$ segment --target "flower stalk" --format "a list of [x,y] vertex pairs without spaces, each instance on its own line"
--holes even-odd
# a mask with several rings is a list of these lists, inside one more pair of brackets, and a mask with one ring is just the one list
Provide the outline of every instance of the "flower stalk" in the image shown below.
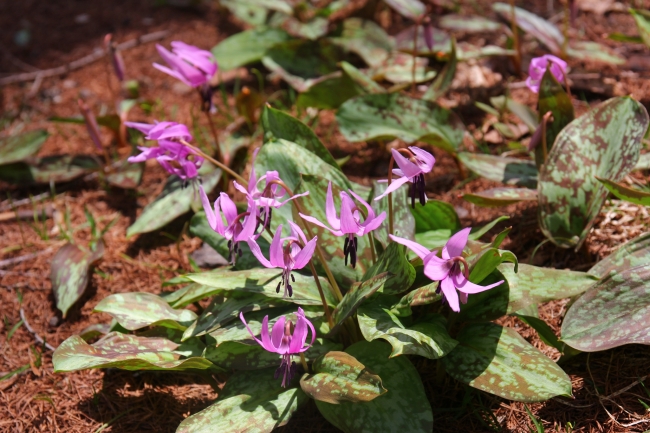
[[235,178],[243,185],[247,187],[248,183],[245,179],[231,169],[226,165],[218,161],[201,150],[184,140],[180,140],[180,142],[187,147],[195,152],[195,153],[209,161],[216,166],[220,168]]

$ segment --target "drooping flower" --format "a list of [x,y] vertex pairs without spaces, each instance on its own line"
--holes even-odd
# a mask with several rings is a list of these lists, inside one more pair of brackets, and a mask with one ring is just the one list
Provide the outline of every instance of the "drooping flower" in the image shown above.
[[120,82],[123,82],[125,78],[125,70],[124,61],[113,39],[113,35],[109,33],[105,36],[104,40],[105,46],[110,56],[111,62],[116,76]]
[[[428,152],[413,145],[407,149],[402,149],[398,150],[392,149],[392,156],[400,169],[393,169],[393,174],[401,177],[392,180],[385,192],[374,199],[379,200],[394,191],[407,182],[411,182],[410,193],[412,207],[414,207],[417,196],[422,206],[426,204],[425,184],[424,174],[431,171],[435,163],[435,157]],[[401,152],[410,154],[408,159]]]
[[[262,324],[261,336],[261,340],[257,338],[250,328],[245,320],[243,313],[240,313],[240,319],[256,342],[269,352],[278,354],[282,356],[281,365],[276,371],[275,376],[276,380],[282,374],[283,378],[281,386],[285,388],[295,374],[296,367],[295,363],[291,359],[291,355],[297,355],[308,350],[314,343],[316,336],[314,325],[306,318],[303,309],[299,307],[296,314],[297,320],[295,325],[284,316],[281,316],[273,326],[270,336],[269,334],[268,323],[268,315],[264,317]],[[310,329],[311,331],[311,342],[306,347],[305,344]]]
[[133,122],[125,122],[125,125],[138,130],[145,134],[145,139],[158,141],[158,145],[150,147],[138,147],[142,153],[128,158],[128,161],[132,163],[142,162],[146,160],[155,158],[168,173],[174,174],[184,180],[193,179],[198,176],[198,170],[201,166],[204,160],[201,156],[197,155],[188,147],[181,143],[184,141],[192,141],[192,136],[186,126],[175,122],[158,122],[154,124],[148,124]]
[[281,285],[284,285],[284,295],[291,297],[293,292],[290,280],[296,282],[291,273],[293,269],[301,269],[308,264],[314,252],[317,240],[316,236],[308,242],[302,230],[293,221],[288,221],[291,227],[291,237],[281,238],[282,230],[282,225],[279,225],[274,236],[270,246],[270,260],[266,259],[256,241],[252,237],[248,239],[248,244],[252,252],[262,265],[268,268],[283,268],[282,279],[277,285],[276,292],[279,292]]
[[[199,191],[206,217],[211,228],[216,232],[228,240],[229,254],[230,261],[234,266],[237,256],[241,256],[241,250],[239,247],[239,242],[248,240],[254,234],[257,223],[257,215],[255,205],[253,201],[249,199],[247,211],[239,215],[235,204],[226,193],[220,193],[220,197],[214,202],[213,208],[202,186],[200,186]],[[222,214],[226,221],[224,225]]]
[[217,71],[218,67],[211,52],[199,48],[180,41],[171,42],[172,50],[171,52],[157,43],[156,48],[169,67],[154,63],[155,68],[172,76],[178,79],[184,83],[199,90],[203,103],[202,110],[207,111],[212,108],[212,89],[209,82]]
[[[460,231],[450,238],[441,251],[442,258],[437,256],[437,250],[431,251],[416,242],[390,235],[391,240],[407,247],[417,254],[423,260],[424,268],[424,274],[433,281],[440,281],[440,289],[453,311],[460,312],[459,300],[463,303],[467,303],[468,295],[485,291],[502,284],[503,280],[487,286],[481,286],[468,281],[468,266],[461,254],[466,245],[471,228],[467,228]],[[461,263],[464,267],[464,273],[461,269]]]
[[[257,180],[254,165],[253,165],[248,183],[248,188],[245,188],[234,180],[233,183],[235,188],[244,194],[255,202],[258,208],[260,218],[262,219],[264,228],[269,228],[271,221],[273,208],[278,208],[295,198],[308,195],[309,191],[299,194],[297,194],[282,201],[281,200],[287,193],[284,188],[275,182],[281,182],[278,171],[268,171]],[[260,191],[260,186],[264,182],[264,188]],[[256,150],[254,157],[258,154]]]
[[567,71],[567,63],[561,59],[553,55],[548,54],[543,56],[534,58],[531,61],[529,68],[529,76],[526,81],[526,85],[532,92],[537,93],[539,92],[541,81],[546,71],[549,66],[552,74],[560,83],[564,82]]
[[[358,195],[351,190],[349,192],[341,191],[339,195],[341,200],[340,218],[338,217],[334,203],[332,191],[332,185],[329,181],[326,199],[326,216],[330,227],[313,217],[300,213],[299,215],[304,219],[328,230],[336,236],[345,236],[344,247],[345,262],[346,266],[349,256],[352,267],[356,267],[357,252],[358,242],[356,236],[362,236],[378,228],[387,216],[384,211],[380,215],[376,216],[371,206]],[[361,222],[362,213],[350,196],[351,195],[366,208],[364,221]]]

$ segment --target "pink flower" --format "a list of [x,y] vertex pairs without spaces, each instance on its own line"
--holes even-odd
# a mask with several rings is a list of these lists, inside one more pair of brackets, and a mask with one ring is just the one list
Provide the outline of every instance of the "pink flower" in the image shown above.
[[276,292],[279,292],[280,286],[284,285],[285,289],[284,296],[292,296],[292,287],[289,280],[296,281],[290,273],[295,269],[301,269],[308,264],[314,252],[317,240],[316,236],[308,242],[300,227],[293,222],[289,221],[291,228],[291,237],[281,238],[282,229],[282,225],[279,225],[273,238],[270,248],[270,261],[265,258],[258,244],[252,237],[248,239],[248,244],[252,252],[262,265],[268,268],[283,268],[282,281],[277,284]]
[[[293,323],[284,316],[280,317],[274,325],[270,336],[268,328],[268,315],[262,320],[261,340],[257,338],[248,325],[244,318],[243,313],[240,313],[240,318],[255,341],[263,347],[268,352],[280,354],[282,357],[281,366],[276,370],[275,377],[277,379],[281,373],[283,376],[282,387],[285,387],[291,380],[295,372],[296,368],[295,362],[291,362],[291,356],[307,351],[313,344],[315,340],[316,334],[314,326],[306,317],[302,308],[298,308],[296,315],[297,319],[294,329]],[[311,330],[312,341],[306,347],[305,345],[309,330]]]
[[426,199],[424,174],[431,171],[435,163],[435,157],[428,152],[412,145],[407,152],[412,155],[408,159],[395,149],[391,150],[393,158],[400,169],[393,169],[393,174],[401,177],[392,181],[384,193],[374,199],[379,200],[394,191],[407,182],[411,182],[410,195],[413,208],[415,205],[415,198],[418,197],[421,205],[426,205]]
[[[210,227],[216,232],[228,240],[229,254],[231,262],[234,266],[237,255],[241,256],[241,250],[239,247],[239,242],[248,240],[254,234],[257,223],[257,216],[254,202],[249,199],[247,211],[239,215],[235,204],[226,193],[221,192],[219,197],[214,203],[214,209],[213,209],[205,192],[201,185],[199,189],[204,210]],[[225,226],[223,221],[222,214],[226,221]]]
[[198,89],[202,99],[202,110],[207,111],[212,108],[212,89],[209,82],[217,71],[218,67],[211,52],[199,48],[179,41],[171,42],[172,52],[157,43],[156,48],[169,67],[154,63],[155,68],[176,78],[188,85]]
[[382,212],[380,215],[376,216],[371,206],[350,189],[349,193],[366,208],[366,216],[363,222],[361,222],[361,212],[355,203],[345,191],[340,192],[341,205],[340,218],[337,215],[333,198],[331,181],[329,182],[326,200],[326,215],[330,228],[315,218],[301,213],[299,215],[304,219],[312,223],[328,230],[336,236],[346,236],[344,243],[345,264],[347,265],[348,258],[349,256],[352,267],[356,267],[357,249],[357,241],[356,236],[362,236],[378,228],[386,217],[386,213]]
[[128,161],[132,163],[142,162],[146,160],[155,158],[168,173],[173,174],[184,180],[196,178],[204,159],[195,153],[189,148],[181,143],[183,141],[192,141],[192,136],[186,126],[175,122],[158,122],[154,124],[148,124],[133,122],[125,122],[125,125],[138,130],[145,134],[145,139],[158,141],[158,146],[150,147],[139,147],[142,153],[128,158]]
[[529,68],[529,76],[526,81],[526,84],[531,91],[535,93],[538,93],[543,76],[550,64],[550,70],[552,74],[560,83],[564,82],[565,76],[567,72],[567,63],[561,59],[553,55],[547,55],[549,54],[543,56],[534,58],[531,61]]
[[[460,302],[467,303],[468,295],[484,291],[502,284],[503,280],[487,286],[480,286],[469,281],[467,276],[468,270],[467,263],[461,254],[466,245],[471,228],[467,228],[460,231],[450,238],[442,250],[442,258],[437,257],[437,251],[430,252],[427,248],[412,241],[391,235],[388,236],[394,241],[406,246],[414,252],[423,260],[424,268],[424,274],[433,281],[440,281],[440,289],[453,311],[460,312],[459,296],[456,290],[460,291]],[[465,274],[461,270],[460,262],[465,266]]]
[[[250,175],[247,189],[235,181],[233,181],[235,188],[244,194],[255,202],[258,208],[260,217],[263,221],[263,227],[266,228],[270,227],[272,215],[272,208],[279,208],[289,201],[299,197],[308,195],[309,191],[295,195],[283,201],[280,200],[287,194],[285,189],[274,182],[282,182],[277,171],[267,171],[265,175],[256,180],[254,164]],[[264,181],[264,188],[260,191],[259,186]],[[257,149],[253,157],[255,158],[257,154]]]

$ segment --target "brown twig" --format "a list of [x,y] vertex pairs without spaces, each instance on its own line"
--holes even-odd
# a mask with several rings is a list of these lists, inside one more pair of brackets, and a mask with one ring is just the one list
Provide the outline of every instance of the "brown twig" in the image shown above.
[[[22,73],[0,78],[0,86],[21,82],[34,80],[40,77],[41,79],[65,74],[90,64],[104,57],[107,52],[105,48],[98,47],[90,54],[59,67],[37,71]],[[170,32],[165,30],[144,35],[117,45],[117,50],[125,50],[143,44],[159,40],[165,38]]]
[[56,348],[48,343],[32,328],[27,319],[24,312],[23,308],[21,306],[19,313],[25,327],[34,337],[37,342],[42,345],[48,349],[52,351],[56,351]]
[[49,247],[44,250],[9,259],[4,260],[0,261],[0,268],[4,268],[25,261],[30,260],[44,254],[48,253],[53,250],[53,247]]

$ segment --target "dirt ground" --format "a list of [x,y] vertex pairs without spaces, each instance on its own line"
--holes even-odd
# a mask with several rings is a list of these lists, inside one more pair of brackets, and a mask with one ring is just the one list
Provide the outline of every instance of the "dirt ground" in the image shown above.
[[[108,322],[109,316],[92,312],[94,305],[111,293],[141,291],[160,293],[162,281],[190,270],[188,255],[201,246],[201,241],[187,235],[181,218],[156,232],[125,239],[126,230],[144,206],[161,191],[167,175],[155,162],[147,164],[138,192],[103,187],[92,178],[57,186],[56,210],[69,208],[77,242],[88,242],[90,235],[83,211],[85,205],[103,225],[118,217],[118,222],[105,234],[106,254],[93,275],[86,295],[64,321],[55,307],[49,277],[50,259],[63,243],[56,237],[54,221],[46,222],[49,240],[38,234],[30,220],[0,222],[0,262],[25,256],[29,259],[0,267],[0,377],[25,365],[25,371],[0,382],[0,432],[173,432],[182,419],[208,406],[219,393],[202,377],[180,374],[148,373],[108,370],[53,374],[50,351],[35,342],[35,334],[54,346],[92,324]],[[191,1],[191,7],[173,7],[162,1],[133,0],[46,2],[0,2],[0,77],[60,66],[92,53],[109,31],[119,43],[161,30],[169,32],[159,43],[180,40],[207,49],[244,27],[215,5]],[[648,209],[611,200],[605,205],[581,255],[544,243],[531,258],[531,252],[545,239],[537,225],[536,203],[524,203],[497,209],[477,208],[461,199],[462,193],[480,191],[499,184],[472,177],[464,179],[452,157],[434,148],[437,164],[427,179],[429,197],[448,201],[456,207],[464,225],[479,226],[503,214],[511,217],[491,233],[513,226],[502,248],[511,249],[523,263],[584,271],[625,241],[648,230]],[[607,352],[580,355],[561,365],[573,380],[574,399],[558,398],[528,407],[550,432],[640,432],[650,429],[650,419],[645,408],[650,396],[643,383],[650,374],[650,347],[628,346]],[[49,123],[48,117],[78,115],[77,100],[81,94],[97,113],[108,111],[118,86],[105,58],[80,69],[37,82],[29,81],[0,88],[0,119],[7,134],[44,127],[51,134],[39,155],[93,152],[85,126]],[[574,37],[598,41],[616,49],[629,60],[621,67],[571,62],[577,113],[612,96],[630,94],[648,107],[650,103],[650,63],[645,45],[614,42],[606,37],[612,33],[637,34],[632,18],[626,13],[615,10],[601,14],[582,10],[572,31]],[[433,407],[436,432],[529,431],[533,426],[523,404],[510,402],[474,390],[449,379],[443,384],[434,383],[435,364],[427,359],[413,358]],[[128,78],[139,80],[141,97],[152,101],[153,112],[158,119],[191,122],[191,106],[198,113],[196,95],[167,76],[152,69],[151,64],[159,59],[153,43],[144,43],[123,52]],[[366,182],[385,173],[389,160],[375,143],[347,143],[335,128],[333,113],[322,112],[316,130],[336,158],[352,154],[344,169],[355,181]],[[480,64],[505,78],[484,89],[454,88],[442,102],[455,108],[472,133],[478,133],[486,117],[464,96],[470,93],[485,103],[488,97],[502,94],[508,82],[521,82],[503,61],[488,60]],[[337,430],[325,421],[311,402],[279,430],[286,432],[328,432]],[[13,202],[48,193],[50,188],[0,183],[0,214],[11,211],[9,196]],[[534,331],[513,317],[500,322],[516,328],[527,340],[556,360],[559,353],[541,342]],[[540,306],[540,315],[559,333],[565,300]],[[561,2],[538,1],[516,3],[545,17],[556,17],[562,9]],[[532,107],[536,100],[522,87],[512,86],[511,97]],[[488,1],[475,1],[462,12],[491,15]],[[150,116],[137,107],[130,113],[130,120],[151,120]],[[245,72],[242,83],[255,88],[257,78]],[[490,39],[491,35],[458,35],[460,40]],[[388,24],[391,32],[402,23],[397,18]],[[648,172],[632,175],[642,182],[647,178]],[[271,84],[266,91],[283,88],[283,84]],[[650,8],[650,2],[636,2],[637,7]],[[505,145],[496,143],[492,150],[503,151]],[[16,41],[28,37],[29,42],[21,47]],[[19,209],[34,209],[28,200]],[[225,84],[232,90],[232,79]]]

